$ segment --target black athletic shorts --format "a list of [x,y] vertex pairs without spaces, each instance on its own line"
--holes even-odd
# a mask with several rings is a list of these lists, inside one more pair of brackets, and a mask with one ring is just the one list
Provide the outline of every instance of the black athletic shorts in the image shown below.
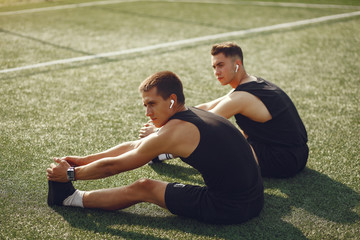
[[165,195],[165,202],[167,207],[170,212],[176,215],[197,219],[198,220],[204,222],[219,224],[235,224],[244,222],[259,215],[263,207],[263,203],[264,199],[262,194],[258,199],[249,203],[239,203],[241,202],[217,197],[209,191],[207,187],[196,186],[192,185],[186,185],[179,183],[169,183],[166,188]]
[[257,143],[250,143],[254,149],[258,159],[262,176],[267,177],[284,178],[291,177],[303,170],[307,162],[309,150],[307,145],[296,147],[286,147],[270,146],[265,144]]

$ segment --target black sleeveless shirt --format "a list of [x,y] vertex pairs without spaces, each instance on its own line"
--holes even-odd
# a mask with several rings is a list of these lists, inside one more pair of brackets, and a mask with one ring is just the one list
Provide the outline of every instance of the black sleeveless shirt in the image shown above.
[[238,125],[248,136],[249,143],[260,143],[270,145],[288,147],[304,146],[307,142],[307,133],[304,125],[293,103],[287,94],[274,84],[258,77],[256,81],[250,82],[239,85],[234,91],[243,91],[248,92],[259,98],[267,108],[271,115],[272,119],[264,123],[254,121],[240,114],[235,114],[236,121]]
[[178,119],[192,123],[197,127],[200,133],[200,141],[197,147],[188,158],[180,158],[185,162],[198,170],[201,174],[209,191],[213,193],[215,197],[231,199],[245,203],[253,201],[263,196],[263,184],[258,165],[255,160],[250,147],[246,140],[238,129],[228,120],[212,113],[195,108],[189,108],[189,110],[177,113],[170,119]]

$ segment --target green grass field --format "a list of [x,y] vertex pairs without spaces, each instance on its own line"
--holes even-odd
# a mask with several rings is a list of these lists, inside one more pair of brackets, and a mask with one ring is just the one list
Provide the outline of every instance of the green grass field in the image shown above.
[[[36,67],[35,64],[137,48],[228,32],[251,29],[352,12],[360,11],[360,1],[350,0],[286,1],[319,4],[324,4],[321,8],[307,5],[302,7],[283,7],[273,4],[259,6],[256,2],[224,1],[229,4],[197,2],[136,1],[53,10],[22,12],[16,11],[96,1],[84,1],[0,0],[0,232],[1,239],[359,239],[360,231],[360,16],[329,20],[324,22],[192,43],[127,54],[113,55],[108,57]],[[147,120],[137,88],[146,77],[157,71],[170,70],[178,74],[183,82],[188,106],[195,105],[221,96],[229,91],[229,87],[221,87],[213,75],[210,60],[211,44],[222,41],[235,41],[243,48],[245,66],[248,72],[272,81],[284,89],[293,99],[308,130],[310,153],[307,168],[295,177],[288,179],[265,179],[265,206],[260,216],[243,224],[226,226],[211,225],[175,216],[157,206],[143,203],[121,211],[110,212],[75,208],[48,207],[46,203],[47,195],[46,169],[54,156],[84,155],[104,150],[121,142],[137,138],[139,129]],[[159,166],[147,166],[102,180],[74,182],[76,188],[88,190],[126,185],[142,177],[196,184],[204,184],[198,173],[179,160],[173,160]],[[325,4],[336,4],[348,7],[334,8]]]

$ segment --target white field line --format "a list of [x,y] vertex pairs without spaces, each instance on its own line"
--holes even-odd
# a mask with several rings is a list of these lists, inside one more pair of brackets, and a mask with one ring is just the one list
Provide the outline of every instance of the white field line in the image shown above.
[[196,1],[190,0],[162,0],[165,2],[170,2],[191,3],[202,3],[223,4],[230,4],[247,5],[266,6],[287,7],[309,8],[327,8],[344,9],[348,9],[355,10],[360,9],[360,6],[343,5],[327,4],[315,4],[297,3],[275,2],[250,1],[239,1],[235,2],[231,1],[222,1],[220,2],[216,0],[200,0]]
[[191,3],[218,4],[240,4],[262,6],[270,6],[287,7],[310,8],[327,8],[346,9],[350,9],[355,10],[360,9],[360,6],[341,5],[321,4],[314,4],[292,3],[271,2],[251,1],[239,1],[241,2],[224,1],[218,2],[220,1],[203,0],[205,1],[179,0],[149,0],[145,1],[137,0],[109,0],[105,1],[100,1],[84,3],[63,5],[59,6],[48,7],[22,10],[5,12],[0,12],[0,16],[12,15],[28,13],[32,13],[50,11],[67,9],[71,9],[85,7],[107,5],[134,2],[168,2]]
[[123,3],[130,2],[140,2],[137,0],[110,0],[106,1],[90,2],[86,3],[72,4],[49,7],[39,8],[20,10],[16,11],[2,12],[1,11],[0,16],[11,15],[27,13],[32,13],[50,11],[67,9],[71,9],[85,7],[95,6],[106,5]]
[[324,22],[337,19],[347,18],[360,15],[360,11],[355,12],[346,13],[315,18],[286,23],[279,24],[268,26],[244,30],[204,36],[200,37],[187,39],[171,42],[158,44],[142,47],[123,50],[105,53],[72,58],[58,60],[46,62],[30,65],[0,70],[0,73],[6,73],[20,71],[28,69],[33,69],[43,67],[76,62],[86,61],[101,58],[111,57],[129,54],[138,53],[154,50],[172,47],[177,47],[212,40],[216,40],[225,38],[236,37],[244,36],[249,34],[256,33],[271,31],[288,28],[307,25],[311,24]]

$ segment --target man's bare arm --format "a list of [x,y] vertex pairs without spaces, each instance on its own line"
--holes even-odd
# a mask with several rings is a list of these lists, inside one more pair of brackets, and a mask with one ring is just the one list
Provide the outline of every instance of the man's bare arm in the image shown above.
[[78,156],[67,156],[62,158],[62,159],[67,161],[70,165],[75,166],[79,166],[86,165],[93,162],[103,158],[111,157],[115,157],[127,152],[135,148],[140,143],[137,141],[131,141],[133,142],[128,142],[120,144],[114,147],[102,152],[97,153],[82,157]]
[[[143,166],[161,153],[170,153],[175,156],[188,157],[196,148],[200,140],[200,133],[196,126],[190,123],[179,120],[171,120],[159,130],[160,131],[138,141],[139,144],[134,149],[116,157],[102,159],[94,162],[86,166],[80,167],[78,171],[76,168],[76,176],[79,171],[79,179],[93,179],[106,177],[137,168]],[[101,169],[101,173],[97,172]]]
[[208,111],[212,110],[213,109],[225,98],[230,95],[233,91],[232,89],[229,93],[224,96],[221,97],[206,103],[200,104],[196,106],[197,108],[202,109]]
[[222,96],[224,97],[221,97],[212,101],[205,103],[197,105],[196,107],[203,110],[209,111],[216,107],[226,96]]
[[[115,157],[106,157],[82,166],[75,168],[75,180],[86,180],[103,178],[140,167],[144,165],[160,154],[166,152],[174,155],[188,157],[197,146],[200,139],[200,134],[197,128],[193,124],[179,120],[171,120],[157,133],[136,141],[136,144],[133,149]],[[58,164],[59,165],[53,164],[47,170],[48,180],[63,182],[67,182],[67,170],[70,165],[65,160],[55,159]]]
[[[155,149],[161,149],[161,145],[156,145],[157,141],[153,137],[149,137],[142,140],[136,141],[139,144],[133,145],[132,149],[117,156],[108,156],[119,152],[118,146],[107,151],[105,151],[103,156],[107,156],[108,157],[101,158],[82,166],[75,167],[75,180],[86,180],[103,178],[140,167],[148,162],[159,153]],[[67,170],[70,166],[68,162],[63,159],[55,158],[54,161],[59,164],[57,165],[53,163],[50,168],[47,169],[48,180],[63,182],[67,182]],[[126,142],[124,146],[129,146]],[[96,156],[100,157],[102,153]]]
[[262,101],[259,98],[247,92],[238,91],[240,92],[235,92],[225,97],[210,111],[216,114],[224,117],[229,118],[237,114],[241,114],[245,116],[254,121],[261,122],[263,123],[271,119],[272,117],[268,110]]

